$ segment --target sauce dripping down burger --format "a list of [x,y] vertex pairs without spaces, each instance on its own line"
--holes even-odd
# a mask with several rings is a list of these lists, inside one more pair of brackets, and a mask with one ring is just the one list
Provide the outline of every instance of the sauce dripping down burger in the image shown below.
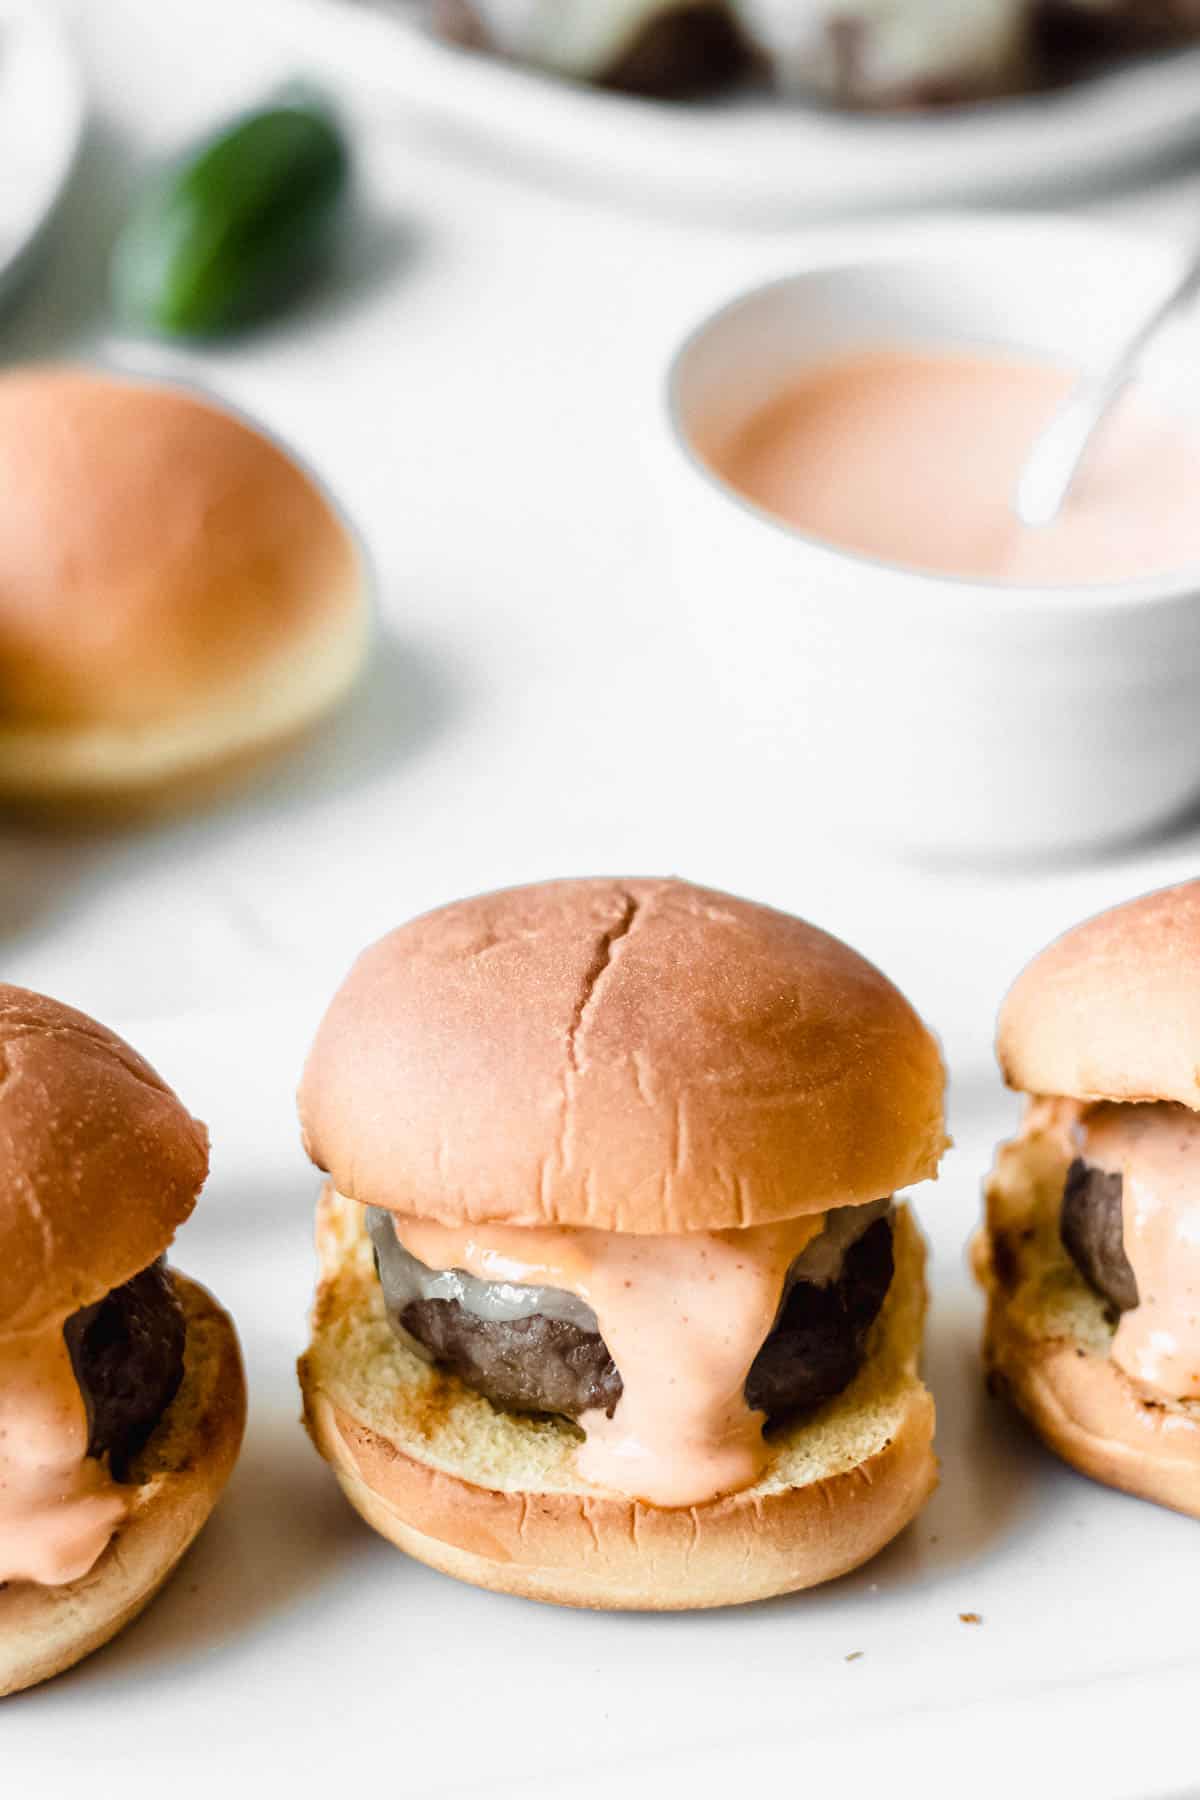
[[245,1385],[234,1325],[209,1294],[166,1264],[166,1249],[193,1207],[208,1172],[208,1136],[147,1062],[103,1025],[46,996],[0,983],[0,1695],[15,1692],[71,1666],[122,1628],[152,1598],[202,1526],[233,1468],[245,1422]]
[[1019,1135],[1000,1148],[987,1191],[987,1219],[975,1247],[975,1267],[989,1297],[984,1356],[994,1385],[1004,1389],[1058,1454],[1101,1481],[1200,1517],[1200,881],[1143,896],[1083,923],[1039,954],[1017,979],[1001,1010],[997,1049],[1007,1081],[1032,1097]]
[[317,1223],[322,1265],[311,1348],[300,1366],[309,1428],[359,1510],[404,1548],[480,1583],[575,1604],[662,1607],[716,1604],[812,1584],[867,1558],[910,1519],[933,1485],[931,1402],[914,1375],[923,1300],[920,1240],[895,1191],[934,1174],[944,1145],[941,1060],[934,1041],[895,987],[837,939],[782,913],[678,881],[590,880],[515,889],[446,907],[394,932],[362,956],[330,1007],[309,1057],[299,1100],[308,1151],[330,1178]]

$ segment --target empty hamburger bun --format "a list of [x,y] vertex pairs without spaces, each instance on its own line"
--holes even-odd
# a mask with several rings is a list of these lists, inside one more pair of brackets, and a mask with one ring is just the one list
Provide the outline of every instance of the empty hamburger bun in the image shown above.
[[342,1193],[361,1202],[448,1221],[573,1225],[644,1234],[742,1228],[872,1200],[933,1176],[944,1147],[943,1069],[937,1045],[906,1000],[880,972],[835,937],[770,908],[675,880],[600,879],[553,882],[488,894],[439,909],[392,932],[362,955],[329,1007],[300,1085],[305,1147]]
[[388,1324],[360,1207],[326,1188],[317,1222],[320,1275],[311,1347],[299,1364],[307,1427],[351,1503],[374,1528],[418,1560],[483,1587],[569,1606],[664,1611],[742,1603],[811,1586],[848,1571],[872,1557],[913,1518],[936,1485],[933,1401],[916,1374],[925,1303],[922,1242],[905,1208],[896,1213],[896,1273],[858,1376],[839,1396],[777,1436],[768,1470],[752,1488],[696,1507],[665,1509],[597,1491],[575,1477],[572,1458],[581,1434],[564,1420],[503,1412],[403,1347]]
[[54,1588],[26,1581],[0,1585],[0,1697],[46,1680],[75,1664],[113,1637],[147,1605],[171,1574],[210,1515],[232,1471],[240,1447],[245,1419],[247,1391],[233,1322],[204,1289],[176,1272],[174,1278],[187,1322],[184,1382],[130,1471],[134,1490],[130,1510],[94,1567],[83,1578]]
[[1033,960],[1016,981],[1002,1008],[998,1033],[998,1055],[1008,1085],[1031,1094],[1124,1102],[1167,1100],[1200,1109],[1200,882],[1191,882],[1143,896],[1089,920],[1064,935]]
[[1075,1468],[1106,1484],[1200,1518],[1200,1403],[1148,1396],[1109,1356],[1115,1328],[1108,1305],[1085,1281],[1063,1247],[1059,1227],[1060,1204],[1069,1160],[1059,1133],[1036,1130],[1001,1148],[987,1191],[987,1224],[974,1243],[973,1264],[988,1297],[984,1352],[991,1385],[1009,1395],[1049,1447]]
[[63,368],[30,368],[0,373],[0,680],[5,702],[0,729],[0,803],[56,811],[134,809],[187,799],[295,737],[341,700],[362,664],[368,612],[364,573],[355,544],[316,484],[281,449],[240,419],[188,390]]

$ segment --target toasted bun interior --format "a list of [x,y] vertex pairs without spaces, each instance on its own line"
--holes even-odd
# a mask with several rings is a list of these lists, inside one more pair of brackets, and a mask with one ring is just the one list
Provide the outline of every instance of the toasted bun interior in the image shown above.
[[1109,1358],[1115,1329],[1104,1302],[1085,1282],[1063,1248],[1059,1233],[1060,1205],[1067,1168],[1066,1153],[1054,1135],[1039,1130],[1001,1147],[987,1190],[987,1222],[974,1244],[973,1261],[988,1300],[984,1353],[991,1381],[1014,1401],[1046,1444],[1068,1463],[1101,1482],[1200,1518],[1200,1402],[1173,1401],[1144,1389]]
[[942,1064],[937,1045],[906,1000],[882,974],[839,940],[782,912],[680,881],[600,879],[555,882],[479,896],[425,915],[384,938],[359,958],[320,1026],[303,1078],[300,1104],[307,1148],[341,1191],[362,1202],[450,1221],[566,1224],[648,1234],[745,1227],[875,1199],[933,1175],[944,1146]]
[[240,1353],[232,1321],[201,1286],[176,1273],[175,1280],[187,1321],[184,1379],[176,1396],[130,1472],[136,1491],[131,1511],[89,1574],[62,1587],[45,1587],[25,1581],[0,1586],[0,1696],[31,1686],[67,1669],[109,1640],[139,1613],[168,1578],[208,1518],[234,1466],[245,1426],[246,1394]]
[[1200,880],[1148,894],[1090,919],[1058,939],[1030,963],[1009,992],[1000,1016],[997,1053],[1010,1086],[1034,1094],[1129,1102],[1169,1100],[1200,1109]]
[[5,706],[0,728],[0,801],[102,803],[194,781],[198,771],[236,764],[295,735],[344,694],[364,655],[367,612],[364,574],[354,542],[315,483],[278,447],[233,414],[189,391],[66,368],[34,368],[0,374],[0,680]]
[[92,1303],[154,1261],[191,1211],[208,1171],[208,1136],[157,1073],[120,1038],[87,1016],[52,999],[15,986],[0,984],[0,1334],[28,1329]]
[[936,1485],[933,1401],[916,1374],[925,1301],[922,1241],[906,1209],[897,1210],[895,1277],[860,1374],[839,1397],[779,1434],[771,1463],[757,1485],[743,1492],[686,1509],[661,1509],[589,1487],[573,1472],[579,1430],[562,1420],[521,1416],[503,1411],[404,1348],[388,1326],[360,1207],[329,1189],[317,1217],[321,1272],[310,1348],[299,1365],[307,1427],[352,1503],[373,1527],[420,1561],[484,1587],[581,1608],[674,1610],[735,1604],[812,1586],[866,1562],[911,1520]]

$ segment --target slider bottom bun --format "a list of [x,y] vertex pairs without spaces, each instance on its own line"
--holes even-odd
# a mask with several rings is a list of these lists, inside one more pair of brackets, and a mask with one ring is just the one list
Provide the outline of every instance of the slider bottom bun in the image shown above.
[[865,1365],[844,1393],[773,1438],[773,1460],[754,1488],[689,1508],[665,1509],[597,1490],[574,1475],[573,1454],[581,1434],[564,1420],[508,1414],[404,1348],[388,1325],[361,1208],[326,1189],[318,1214],[319,1281],[310,1348],[299,1364],[306,1423],[317,1449],[331,1464],[350,1502],[376,1530],[421,1562],[480,1586],[561,1605],[663,1612],[748,1602],[815,1585],[868,1561],[910,1521],[936,1486],[933,1400],[916,1375],[925,1303],[923,1242],[906,1208],[896,1213],[894,1281],[869,1342]]
[[975,1239],[971,1260],[988,1297],[984,1352],[990,1385],[1010,1397],[1046,1444],[1069,1464],[1100,1482],[1200,1518],[1200,1402],[1175,1402],[1138,1383],[1110,1359],[1115,1323],[1106,1302],[1090,1288],[1069,1258],[1059,1236],[1060,1203],[1068,1162],[1050,1140],[1039,1133],[1003,1146],[987,1188],[987,1224]]
[[178,1392],[133,1465],[130,1484],[136,1488],[131,1509],[94,1567],[84,1577],[55,1588],[22,1581],[0,1586],[0,1697],[40,1683],[72,1666],[113,1637],[145,1607],[173,1571],[208,1518],[235,1464],[245,1424],[246,1392],[240,1352],[232,1321],[203,1288],[173,1271],[187,1326],[183,1379]]

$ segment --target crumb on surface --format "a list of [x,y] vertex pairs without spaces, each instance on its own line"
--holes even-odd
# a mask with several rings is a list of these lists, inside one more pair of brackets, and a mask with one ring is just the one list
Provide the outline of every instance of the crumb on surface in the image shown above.
[[969,1611],[971,1612],[960,1612],[958,1616],[962,1623],[974,1625],[979,1625],[983,1623],[983,1616],[977,1612]]
[[860,1650],[856,1650],[846,1655],[844,1659],[847,1663],[853,1662],[862,1658],[865,1653]]

